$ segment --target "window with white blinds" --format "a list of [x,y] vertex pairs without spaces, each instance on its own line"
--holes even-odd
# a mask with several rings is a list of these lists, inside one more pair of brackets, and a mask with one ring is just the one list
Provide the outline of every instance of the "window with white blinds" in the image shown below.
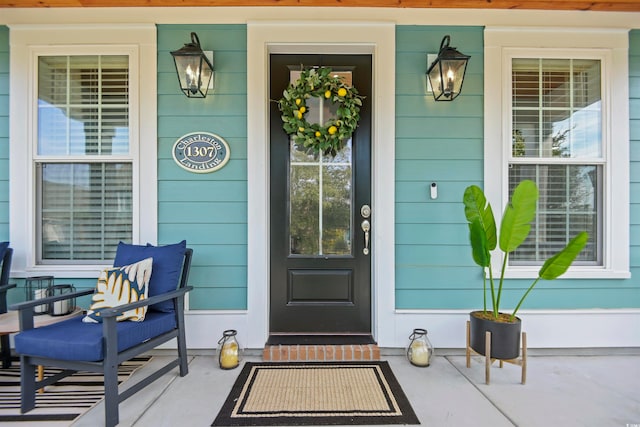
[[38,57],[37,149],[33,160],[36,173],[36,237],[38,241],[37,260],[38,264],[93,263],[113,259],[118,241],[132,241],[133,225],[133,160],[130,143],[129,94],[129,55],[53,55]]
[[[536,278],[543,262],[580,231],[589,232],[588,244],[562,278],[569,279],[626,279],[630,277],[630,211],[629,56],[629,31],[608,29],[486,27],[484,33],[484,190],[495,214],[504,212],[515,186],[524,179],[534,180],[539,188],[538,206],[528,239],[509,257],[505,277],[512,279]],[[494,274],[500,268],[503,258],[499,253],[494,259]]]
[[511,128],[512,138],[508,177],[509,195],[523,179],[530,179],[537,183],[540,193],[537,213],[530,235],[521,247],[509,257],[510,265],[537,265],[564,247],[569,240],[583,230],[589,233],[589,242],[577,259],[576,265],[602,265],[603,172],[605,164],[603,141],[602,65],[600,59],[511,58]]

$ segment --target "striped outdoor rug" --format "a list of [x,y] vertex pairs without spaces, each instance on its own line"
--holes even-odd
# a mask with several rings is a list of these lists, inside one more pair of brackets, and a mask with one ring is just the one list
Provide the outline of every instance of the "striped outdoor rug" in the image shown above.
[[[90,409],[103,398],[103,376],[95,373],[79,372],[53,385],[46,387],[45,393],[37,393],[35,409],[26,414],[20,414],[20,376],[19,361],[15,359],[10,369],[0,369],[0,423],[20,421],[28,422],[45,421],[71,421]],[[122,382],[131,376],[133,372],[149,361],[152,357],[138,357],[122,364],[119,368],[118,382]],[[45,376],[60,371],[53,368],[45,368]]]

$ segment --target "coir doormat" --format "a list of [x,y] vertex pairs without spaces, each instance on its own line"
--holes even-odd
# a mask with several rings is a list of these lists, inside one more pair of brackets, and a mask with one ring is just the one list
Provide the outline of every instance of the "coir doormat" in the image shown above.
[[[85,372],[78,372],[61,380],[57,383],[46,387],[44,393],[36,393],[36,408],[25,414],[20,414],[20,366],[18,361],[14,360],[10,369],[0,369],[0,424],[8,422],[23,422],[27,425],[34,426],[41,422],[45,424],[54,421],[72,421],[90,409],[104,397],[104,377],[100,374]],[[119,384],[127,379],[138,369],[146,364],[152,358],[145,356],[132,359],[118,366],[118,380]],[[61,371],[58,369],[45,367],[45,377]]]
[[246,362],[227,399],[211,426],[261,426],[284,425],[333,425],[420,424],[416,416],[387,362],[363,362],[289,363],[283,364]]

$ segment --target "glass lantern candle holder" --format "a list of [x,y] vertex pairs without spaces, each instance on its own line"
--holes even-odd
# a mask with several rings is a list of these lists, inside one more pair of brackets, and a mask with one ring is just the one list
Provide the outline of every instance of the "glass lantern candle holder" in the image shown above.
[[427,337],[427,330],[418,328],[413,330],[413,332],[409,337],[410,342],[407,348],[407,357],[412,365],[420,367],[429,367],[433,353],[433,347]]
[[226,330],[223,333],[223,337],[218,342],[218,346],[217,350],[219,366],[223,369],[232,369],[238,366],[242,358],[242,354],[243,350],[236,338],[237,332],[236,330]]
[[[63,316],[71,313],[75,308],[75,297],[66,299],[55,301],[49,304],[49,308],[48,313],[52,316]],[[48,291],[48,296],[58,296],[66,294],[72,294],[75,290],[74,286],[69,284],[62,284],[60,285],[55,285],[50,287]]]
[[[54,276],[38,276],[36,277],[29,277],[25,279],[25,285],[26,301],[34,300],[46,298],[48,296],[49,290],[53,285],[54,281]],[[34,307],[34,313],[38,315],[43,314],[47,314],[49,308],[47,304],[43,304]]]

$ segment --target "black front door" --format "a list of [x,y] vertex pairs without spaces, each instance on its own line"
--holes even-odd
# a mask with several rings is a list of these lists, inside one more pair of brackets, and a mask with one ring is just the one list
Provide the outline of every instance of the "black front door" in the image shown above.
[[[289,83],[297,79],[302,68],[318,66],[328,67],[348,81],[365,97],[358,128],[342,150],[335,156],[314,156],[297,149],[282,127],[281,114],[275,102],[271,102],[270,117],[270,334],[371,334],[371,250],[371,234],[374,222],[371,213],[371,104],[372,71],[370,55],[275,55],[270,56],[270,100],[278,100]],[[308,121],[314,122],[313,109],[322,110],[324,100],[316,97],[309,105]]]

